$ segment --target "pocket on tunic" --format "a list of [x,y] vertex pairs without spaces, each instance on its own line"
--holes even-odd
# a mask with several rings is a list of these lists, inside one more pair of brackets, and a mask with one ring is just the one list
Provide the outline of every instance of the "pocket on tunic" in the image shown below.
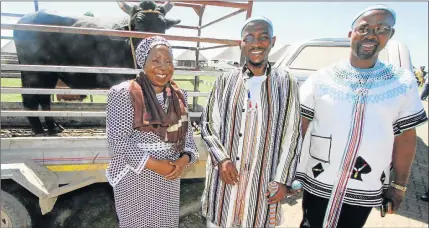
[[325,163],[330,163],[330,155],[332,140],[332,135],[327,136],[325,135],[315,134],[311,133],[309,151],[310,155],[312,158]]

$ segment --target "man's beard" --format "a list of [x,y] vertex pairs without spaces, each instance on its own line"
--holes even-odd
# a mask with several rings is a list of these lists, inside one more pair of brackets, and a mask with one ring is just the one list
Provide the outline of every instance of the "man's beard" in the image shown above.
[[254,62],[249,59],[247,59],[247,63],[257,68],[258,68],[262,67],[265,61],[260,61],[262,62],[256,63]]
[[360,51],[362,47],[362,43],[364,42],[359,42],[357,45],[356,51],[356,55],[359,59],[366,60],[372,58],[376,52],[378,48],[378,46],[379,44],[377,43],[374,48],[373,51],[368,53],[369,52],[362,52]]

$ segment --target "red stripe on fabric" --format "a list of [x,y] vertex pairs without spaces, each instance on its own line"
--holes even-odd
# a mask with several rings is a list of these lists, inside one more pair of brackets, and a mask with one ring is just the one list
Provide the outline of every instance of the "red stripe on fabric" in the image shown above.
[[[328,224],[330,224],[337,220],[340,214],[340,210],[337,208],[341,206],[342,199],[345,193],[345,189],[349,179],[349,174],[356,158],[357,152],[360,146],[362,137],[363,127],[363,116],[365,108],[365,105],[357,105],[357,108],[354,120],[355,120],[352,132],[352,136],[346,154],[345,165],[339,180],[337,187],[334,192],[334,199],[332,203],[333,204],[329,212],[328,220]],[[339,190],[344,189],[344,192]]]

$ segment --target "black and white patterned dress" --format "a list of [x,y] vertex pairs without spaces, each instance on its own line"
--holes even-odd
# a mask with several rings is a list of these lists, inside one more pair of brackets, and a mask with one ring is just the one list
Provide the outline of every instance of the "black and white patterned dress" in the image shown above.
[[[114,191],[115,205],[120,227],[134,228],[135,227],[177,227],[179,223],[179,213],[180,179],[172,180],[167,180],[162,176],[150,170],[144,168],[146,162],[150,156],[157,159],[164,159],[175,160],[179,158],[179,153],[173,150],[171,143],[166,143],[153,133],[144,133],[133,129],[133,122],[134,110],[131,102],[129,89],[130,81],[126,81],[112,87],[109,92],[107,98],[107,115],[106,122],[108,142],[112,158],[106,172],[107,178]],[[185,151],[190,152],[192,165],[198,157],[198,153],[190,123],[186,140]],[[162,94],[157,94],[158,101],[166,110]],[[182,90],[183,93],[187,104],[187,93]]]

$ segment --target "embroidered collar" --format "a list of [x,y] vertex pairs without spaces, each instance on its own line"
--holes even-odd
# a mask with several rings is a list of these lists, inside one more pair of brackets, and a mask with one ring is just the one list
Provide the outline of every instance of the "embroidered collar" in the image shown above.
[[414,76],[411,71],[399,67],[379,60],[372,68],[364,69],[352,67],[348,60],[344,60],[338,63],[320,70],[320,76],[317,80],[317,86],[320,90],[321,94],[330,94],[334,100],[346,100],[353,103],[357,95],[357,92],[365,90],[368,92],[367,102],[374,103],[378,103],[388,99],[390,99],[406,93],[415,81]]
[[387,65],[382,62],[378,60],[376,62],[373,67],[369,68],[357,68],[351,65],[350,61],[348,60],[347,60],[335,66],[334,67],[334,72],[336,72],[337,77],[343,78],[366,79],[385,78],[385,76],[389,75],[390,77],[391,73],[391,69]]

